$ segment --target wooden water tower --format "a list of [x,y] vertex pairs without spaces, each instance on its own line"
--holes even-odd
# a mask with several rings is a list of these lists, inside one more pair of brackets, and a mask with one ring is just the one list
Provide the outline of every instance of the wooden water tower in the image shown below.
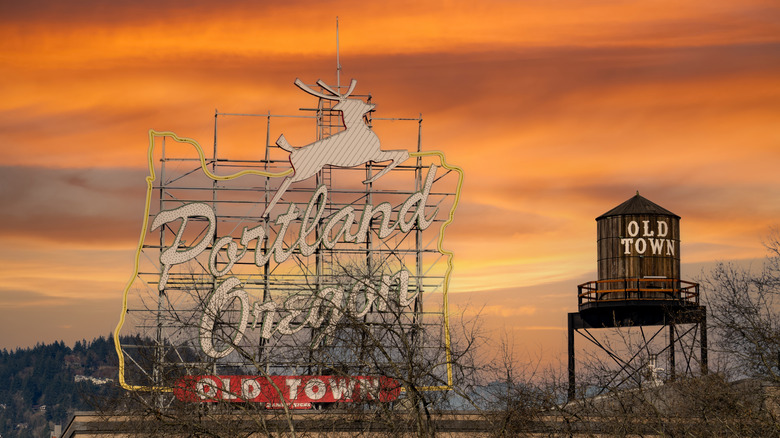
[[[698,360],[703,374],[707,372],[706,308],[699,305],[699,285],[680,279],[680,217],[641,196],[637,192],[635,196],[597,218],[597,245],[598,279],[578,286],[578,312],[568,314],[568,353],[569,397],[574,398],[576,381],[575,332],[603,350],[622,367],[616,374],[623,373],[628,381],[644,367],[631,362],[639,356],[639,352],[627,352],[631,359],[621,360],[618,353],[596,339],[595,329],[607,329],[618,330],[630,327],[639,327],[646,344],[638,346],[650,352],[649,344],[668,326],[668,344],[659,353],[669,358],[669,378],[674,380],[677,367],[674,347],[683,336],[697,338],[700,349]],[[648,342],[643,326],[661,326]],[[692,371],[691,361],[695,359],[693,354],[684,354],[687,363],[686,372]],[[656,355],[652,354],[654,363]]]

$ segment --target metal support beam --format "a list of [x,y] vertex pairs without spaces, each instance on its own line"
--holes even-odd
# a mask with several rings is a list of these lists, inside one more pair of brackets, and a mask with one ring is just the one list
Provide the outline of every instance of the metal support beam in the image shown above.
[[676,378],[675,348],[675,325],[673,322],[669,324],[669,370],[670,380],[674,381]]
[[575,318],[579,318],[579,313],[569,313],[568,316],[568,380],[569,380],[568,397],[569,401],[575,399],[575,387],[576,383],[575,366],[574,334]]
[[701,344],[700,349],[701,368],[701,372],[704,376],[708,374],[708,355],[707,336],[706,307],[701,306],[700,311],[700,340]]
[[[622,380],[617,386],[621,385],[635,373],[639,371],[639,367],[633,368],[629,365],[642,350],[651,353],[647,348],[660,333],[668,326],[669,341],[668,346],[656,353],[662,353],[668,349],[669,376],[671,381],[677,378],[676,367],[676,353],[678,349],[676,344],[680,343],[686,365],[684,373],[688,374],[692,372],[691,364],[695,363],[694,352],[696,335],[699,328],[701,374],[705,376],[708,372],[707,334],[706,325],[706,306],[697,306],[692,308],[674,309],[664,309],[662,317],[657,320],[664,322],[657,324],[640,324],[647,321],[639,316],[633,319],[641,323],[632,326],[641,328],[645,325],[653,325],[660,326],[659,330],[649,339],[645,339],[643,334],[644,343],[627,362],[622,359],[605,344],[600,343],[589,330],[609,328],[618,329],[631,327],[631,325],[621,326],[617,318],[607,318],[608,315],[597,315],[589,314],[584,316],[579,312],[569,313],[567,320],[568,362],[568,399],[573,400],[576,395],[576,377],[575,334],[579,333],[609,355],[621,368],[616,375],[621,373],[627,369],[632,369],[627,378]],[[691,351],[687,354],[683,340],[688,336],[693,336],[694,342],[691,347]],[[679,324],[693,325],[692,327],[679,333],[676,331]],[[625,313],[631,317],[635,315],[631,313]],[[612,385],[612,381],[606,385]]]

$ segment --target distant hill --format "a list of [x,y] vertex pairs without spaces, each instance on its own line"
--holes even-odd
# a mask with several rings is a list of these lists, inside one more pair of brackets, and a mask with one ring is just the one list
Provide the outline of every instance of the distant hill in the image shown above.
[[49,437],[54,424],[64,424],[75,410],[94,410],[87,400],[89,395],[104,395],[115,389],[114,381],[117,375],[117,360],[112,337],[95,338],[92,342],[78,341],[72,349],[61,341],[46,345],[39,344],[32,348],[20,349],[10,352],[4,349],[0,352],[0,437]]

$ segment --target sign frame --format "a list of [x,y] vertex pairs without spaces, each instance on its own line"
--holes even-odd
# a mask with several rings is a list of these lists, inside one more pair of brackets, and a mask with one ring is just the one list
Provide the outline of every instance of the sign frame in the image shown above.
[[[233,181],[245,177],[256,176],[273,179],[285,178],[285,182],[294,172],[293,168],[277,172],[248,169],[236,173],[224,174],[216,173],[216,145],[214,157],[208,158],[199,143],[193,139],[179,136],[172,132],[151,130],[148,132],[149,146],[147,150],[147,161],[149,173],[146,179],[147,189],[142,228],[138,246],[135,253],[133,274],[126,284],[123,293],[121,316],[114,332],[115,347],[119,362],[119,383],[125,389],[135,391],[154,391],[171,392],[174,388],[163,385],[140,385],[129,383],[125,375],[125,356],[120,339],[121,331],[125,324],[129,308],[128,300],[132,287],[139,277],[139,265],[150,228],[150,220],[155,189],[159,189],[159,181],[155,169],[155,148],[162,140],[163,148],[165,139],[193,149],[197,156],[200,171],[211,181]],[[448,308],[448,295],[450,279],[453,268],[453,252],[444,249],[443,241],[446,228],[452,223],[455,211],[460,200],[463,178],[462,168],[447,163],[444,154],[439,151],[421,151],[418,137],[418,151],[408,153],[408,157],[416,159],[419,165],[421,158],[434,159],[439,167],[457,175],[456,186],[450,208],[443,216],[436,240],[436,251],[444,258],[446,266],[441,289],[442,295],[443,322],[446,362],[446,384],[416,388],[420,390],[450,390],[453,384],[450,333],[450,320]],[[270,126],[271,115],[267,118]]]

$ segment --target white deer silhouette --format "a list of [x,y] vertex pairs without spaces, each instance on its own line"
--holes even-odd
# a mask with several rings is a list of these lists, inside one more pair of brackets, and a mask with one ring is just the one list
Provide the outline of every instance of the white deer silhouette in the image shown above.
[[342,112],[342,120],[346,129],[328,137],[298,148],[292,148],[282,133],[276,142],[278,146],[290,152],[290,161],[294,172],[287,176],[268,205],[263,215],[264,218],[280,199],[291,183],[305,180],[313,176],[326,165],[341,167],[351,167],[370,162],[392,162],[363,183],[371,183],[407,159],[409,155],[408,150],[381,150],[379,139],[364,121],[363,116],[376,107],[356,98],[348,98],[355,88],[357,81],[353,78],[346,93],[342,95],[332,89],[321,80],[317,80],[317,84],[332,95],[317,92],[305,85],[300,79],[296,79],[294,84],[307,93],[322,99],[338,101],[331,109]]

